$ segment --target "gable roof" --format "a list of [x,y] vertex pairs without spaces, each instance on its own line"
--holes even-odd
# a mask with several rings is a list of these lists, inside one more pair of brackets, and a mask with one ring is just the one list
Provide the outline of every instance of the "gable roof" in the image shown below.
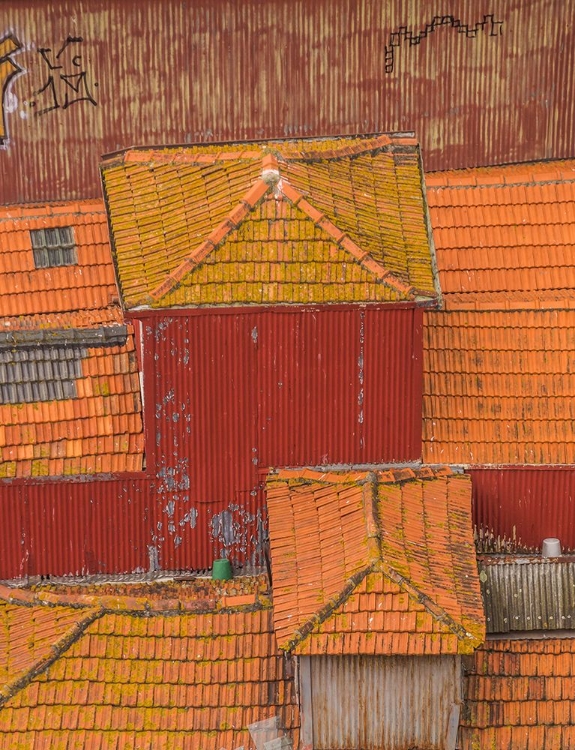
[[231,144],[132,150],[105,158],[101,167],[112,232],[114,253],[124,305],[129,308],[186,305],[317,302],[434,300],[436,296],[418,146],[411,137],[382,135],[374,137],[280,141],[257,144]]
[[[143,434],[137,362],[132,327],[124,322],[120,307],[109,245],[105,212],[102,200],[34,206],[7,206],[0,210],[0,477],[24,477],[104,473],[141,470],[143,462]],[[31,232],[50,230],[68,228],[74,248],[74,262],[69,265],[36,268]]]
[[0,645],[6,657],[0,671],[0,748],[42,746],[61,743],[64,733],[66,747],[192,747],[196,750],[258,749],[261,740],[289,734],[297,741],[299,720],[293,684],[282,655],[277,650],[269,604],[262,579],[238,579],[216,586],[210,581],[170,584],[148,584],[132,593],[129,586],[79,587],[79,591],[64,593],[54,589],[16,590],[0,585]]
[[299,470],[282,470],[268,478],[268,508],[275,628],[280,648],[297,653],[358,654],[450,654],[471,652],[483,640],[485,628],[471,523],[471,489],[469,477],[429,469],[380,472],[323,472]]
[[427,196],[437,255],[437,264],[446,310],[482,310],[574,308],[575,302],[572,292],[575,285],[575,159],[434,173],[426,176]]
[[426,313],[424,330],[423,437],[423,457],[426,462],[471,465],[496,464],[563,464],[575,462],[575,431],[573,395],[575,391],[575,310],[541,311],[476,312],[470,311]]

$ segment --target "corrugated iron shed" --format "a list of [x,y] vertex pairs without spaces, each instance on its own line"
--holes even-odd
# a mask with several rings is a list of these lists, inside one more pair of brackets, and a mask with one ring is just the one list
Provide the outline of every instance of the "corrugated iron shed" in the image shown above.
[[[3,112],[1,203],[97,196],[99,192],[97,161],[100,154],[137,144],[178,143],[414,130],[421,139],[428,170],[574,156],[573,101],[566,93],[573,90],[574,51],[571,42],[572,3],[503,0],[495,7],[459,0],[440,12],[434,2],[324,0],[317,2],[203,0],[127,3],[120,0],[103,4],[30,0],[12,5],[3,25],[8,73],[13,74]],[[76,90],[65,82],[69,75],[79,76]]]

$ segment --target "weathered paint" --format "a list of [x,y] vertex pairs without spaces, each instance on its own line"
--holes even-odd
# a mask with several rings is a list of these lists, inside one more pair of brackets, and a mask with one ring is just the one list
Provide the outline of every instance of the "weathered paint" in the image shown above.
[[100,191],[96,164],[101,154],[132,145],[413,130],[421,140],[427,170],[575,155],[572,96],[575,49],[571,43],[573,2],[501,0],[495,4],[470,0],[456,0],[442,10],[431,0],[376,2],[372,0],[263,0],[223,0],[104,2],[13,0],[0,15],[0,77],[5,133],[1,135],[0,202],[21,202],[96,196]]
[[433,750],[453,750],[461,700],[461,666],[459,657],[338,656],[318,656],[302,657],[302,662],[308,660],[301,671],[302,677],[309,679],[310,685],[302,686],[304,694],[309,693],[310,699],[307,704],[312,716],[302,716],[303,736],[313,735],[313,750],[328,750],[332,748],[361,748],[365,750],[409,750],[415,747]]
[[523,552],[541,549],[542,540],[547,537],[560,538],[564,551],[575,550],[575,468],[567,466],[476,468],[469,470],[472,480],[474,524],[477,532],[479,549],[486,552],[508,551],[513,552]]
[[514,631],[553,630],[573,629],[575,625],[575,561],[558,558],[549,559],[508,557],[503,559],[482,559],[479,564],[485,610],[487,633],[508,633]]

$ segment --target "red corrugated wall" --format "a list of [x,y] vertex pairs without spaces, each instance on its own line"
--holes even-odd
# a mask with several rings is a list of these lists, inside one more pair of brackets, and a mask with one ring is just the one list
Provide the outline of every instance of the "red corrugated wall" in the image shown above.
[[[439,5],[435,0],[299,0],[189,0],[109,0],[105,2],[17,0],[3,4],[0,37],[11,32],[20,48],[10,59],[21,71],[9,82],[5,102],[6,138],[0,149],[0,203],[72,199],[101,195],[97,163],[102,153],[136,145],[414,130],[421,141],[425,165],[430,170],[573,156],[575,152],[573,6],[559,0],[500,0],[496,3],[458,0]],[[81,75],[76,93],[62,76]],[[81,40],[72,43],[56,58],[69,35]]]
[[547,537],[556,537],[560,539],[564,550],[575,550],[575,468],[552,466],[520,466],[500,468],[480,468],[468,470],[472,480],[474,522],[480,535],[480,548],[486,551],[528,551],[540,548],[542,540]]
[[126,476],[125,478],[26,482],[18,479],[0,486],[0,550],[0,579],[42,575],[78,575],[127,572],[148,570],[150,565],[148,547],[153,544],[152,533],[153,509],[151,503],[151,481],[143,477]]
[[180,569],[209,566],[214,552],[260,563],[264,525],[263,477],[268,467],[308,465],[359,464],[418,460],[421,455],[421,310],[413,307],[341,307],[206,310],[134,313],[142,321],[146,356],[144,374],[144,394],[148,457],[157,474],[157,542],[162,567]]
[[0,487],[0,579],[45,575],[120,573],[149,569],[151,564],[163,570],[198,570],[210,568],[214,558],[226,555],[238,566],[262,566],[267,524],[263,486],[266,470],[272,466],[358,464],[419,460],[421,453],[421,383],[422,309],[406,306],[334,307],[207,310],[137,313],[143,325],[144,395],[148,474],[107,479],[4,482]]

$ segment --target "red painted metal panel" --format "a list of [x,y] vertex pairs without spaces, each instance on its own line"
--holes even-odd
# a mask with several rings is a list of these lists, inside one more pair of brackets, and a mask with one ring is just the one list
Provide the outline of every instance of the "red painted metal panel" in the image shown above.
[[[148,546],[153,542],[149,512],[150,498],[150,482],[146,479],[113,479],[115,480],[22,482],[2,485],[0,489],[0,502],[2,509],[3,548],[0,557],[0,578],[34,576],[126,573],[149,568]],[[3,512],[9,503],[10,511]]]
[[360,361],[362,344],[360,335],[364,314],[363,310],[348,308],[335,311],[318,310],[298,311],[279,310],[258,316],[256,325],[258,352],[257,378],[258,382],[257,407],[259,463],[263,466],[295,466],[363,462],[362,437],[363,433],[361,395]]
[[[21,68],[4,99],[5,134],[0,151],[0,203],[96,197],[100,192],[97,165],[100,154],[134,145],[414,130],[422,142],[425,167],[430,170],[571,156],[575,154],[574,97],[567,95],[574,87],[575,48],[572,44],[572,5],[561,1],[501,0],[494,4],[455,0],[440,11],[435,1],[307,0],[296,3],[285,0],[162,0],[96,2],[13,0],[0,29],[0,37],[11,32],[19,49],[10,60]],[[82,40],[69,44],[55,64],[55,57],[70,34]],[[81,75],[76,93],[62,76]]]
[[481,548],[485,551],[528,551],[540,548],[542,540],[547,537],[556,537],[560,539],[564,550],[575,550],[575,469],[571,467],[522,467],[474,469],[469,470],[472,480],[474,522],[478,530]]
[[422,349],[423,311],[419,308],[414,308],[409,316],[402,310],[389,310],[384,316],[371,309],[366,310],[363,334],[364,340],[364,417],[372,416],[365,432],[365,454],[369,461],[412,461],[421,459],[422,413]]
[[22,485],[18,483],[3,484],[0,489],[0,579],[20,578],[26,575],[28,570],[28,557],[29,551],[25,531],[25,516],[26,510],[22,495]]
[[149,444],[148,465],[157,475],[157,495],[154,505],[154,541],[162,569],[208,569],[215,554],[226,553],[236,564],[258,565],[261,561],[265,524],[262,472],[270,466],[380,463],[421,458],[421,312],[411,307],[340,307],[198,310],[134,313],[142,319],[147,362],[144,375],[145,421]]

